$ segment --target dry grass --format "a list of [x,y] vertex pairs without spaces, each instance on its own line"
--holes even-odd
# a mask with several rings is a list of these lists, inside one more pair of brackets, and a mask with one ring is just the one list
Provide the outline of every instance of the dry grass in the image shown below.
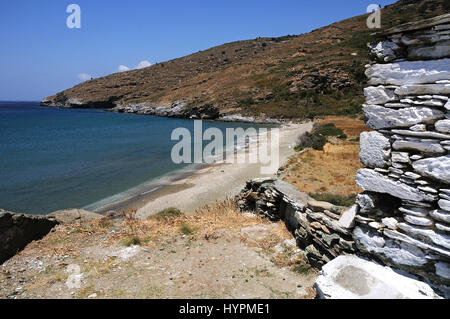
[[[221,203],[217,202],[211,205],[207,205],[197,211],[191,215],[178,215],[168,218],[150,218],[146,220],[136,220],[133,227],[136,236],[149,239],[149,243],[154,242],[158,242],[169,236],[182,234],[191,236],[194,238],[214,238],[216,229],[224,229],[232,231],[238,231],[243,227],[270,222],[258,217],[254,218],[244,216],[236,207],[235,203],[232,199],[228,199]],[[124,228],[120,235],[127,236],[127,228]]]
[[349,139],[359,137],[362,132],[367,131],[371,131],[365,124],[362,120],[355,118],[340,116],[326,116],[321,122],[321,124],[334,123],[336,127],[342,129]]
[[[296,37],[262,38],[229,43],[166,62],[155,64],[147,68],[114,74],[82,83],[63,92],[67,97],[87,101],[96,102],[102,106],[112,107],[111,102],[115,97],[123,104],[135,102],[143,102],[167,104],[181,100],[189,101],[198,106],[211,103],[223,111],[228,110],[246,114],[253,114],[291,118],[317,116],[323,114],[353,114],[359,110],[363,99],[362,90],[365,78],[363,73],[364,65],[369,62],[366,43],[374,40],[366,24],[366,14],[341,21]],[[382,9],[383,28],[448,12],[448,7],[443,4],[449,1],[419,0],[413,6],[400,2]],[[315,80],[311,83],[304,77],[323,77],[328,80],[323,84]],[[307,98],[300,94],[313,91],[314,95]],[[256,103],[241,103],[250,98]],[[428,3],[428,10],[418,10]],[[338,84],[339,90],[332,89],[333,84]],[[53,95],[53,99],[61,98]]]
[[[170,237],[182,235],[187,235],[194,239],[202,238],[207,239],[218,238],[215,234],[216,230],[223,229],[237,233],[241,228],[258,224],[269,224],[270,222],[260,217],[246,217],[236,207],[234,200],[228,199],[223,202],[205,206],[191,215],[175,215],[171,217],[159,218],[150,218],[146,220],[136,219],[132,214],[118,225],[107,223],[103,220],[67,225],[60,225],[41,240],[30,243],[26,250],[19,253],[25,255],[29,254],[34,255],[38,250],[40,257],[71,256],[76,257],[80,248],[92,246],[92,242],[96,237],[99,246],[109,247],[118,243],[127,246],[136,244],[147,246],[165,241]],[[111,232],[109,227],[116,227],[115,231]]]
[[359,142],[355,142],[349,141],[353,138],[358,137],[361,132],[368,130],[363,121],[359,119],[344,117],[331,116],[325,118],[321,123],[335,123],[336,127],[341,128],[348,137],[348,140],[330,139],[331,142],[325,145],[324,151],[310,150],[302,154],[292,156],[289,160],[286,167],[286,174],[282,179],[294,185],[303,192],[310,193],[329,193],[348,196],[362,191],[356,184],[355,179],[356,171],[363,166],[359,160]]

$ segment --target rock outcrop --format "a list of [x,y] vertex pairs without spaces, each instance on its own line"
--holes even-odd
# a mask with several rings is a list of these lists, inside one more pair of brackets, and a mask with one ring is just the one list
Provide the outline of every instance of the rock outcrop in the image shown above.
[[12,257],[27,246],[26,245],[35,240],[39,240],[45,236],[58,224],[70,224],[78,222],[82,223],[106,218],[102,215],[79,209],[63,210],[57,211],[47,215],[35,215],[19,214],[6,211],[0,209],[0,264]]
[[27,215],[23,214],[17,214],[1,210],[0,211],[0,264],[16,254],[16,253],[24,248],[31,241],[40,239],[49,233],[52,228],[57,225],[57,221],[52,218],[44,216]]
[[103,218],[108,218],[100,214],[95,213],[80,209],[69,209],[67,210],[60,210],[46,215],[47,218],[52,218],[56,220],[60,224],[72,224],[78,222],[82,223],[84,222],[88,222],[96,220],[99,220]]
[[448,41],[450,32],[450,13],[439,17],[395,28],[387,31],[385,41],[371,46],[371,51],[376,63],[368,66],[366,72],[371,86],[365,90],[366,100],[364,111],[368,126],[377,131],[361,135],[360,161],[367,167],[357,171],[356,182],[365,192],[357,197],[358,212],[353,237],[359,253],[395,268],[408,272],[447,290],[450,282],[450,150],[449,118],[450,80],[450,49]]

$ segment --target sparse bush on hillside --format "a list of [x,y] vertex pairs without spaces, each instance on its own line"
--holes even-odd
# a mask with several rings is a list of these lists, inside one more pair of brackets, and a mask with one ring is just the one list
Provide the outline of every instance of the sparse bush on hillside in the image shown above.
[[314,131],[317,135],[318,134],[325,136],[339,136],[344,134],[343,130],[340,129],[336,127],[334,123],[327,123],[317,127]]
[[347,196],[335,194],[325,193],[313,193],[308,195],[319,201],[323,201],[328,202],[334,205],[345,207],[349,207],[353,205],[355,202],[357,194],[351,194]]
[[163,210],[152,216],[149,218],[160,219],[158,220],[165,219],[169,219],[181,216],[183,214],[179,209],[172,207]]
[[302,150],[306,148],[312,148],[316,150],[323,150],[324,146],[327,142],[327,136],[333,136],[337,137],[341,139],[347,139],[347,135],[343,131],[343,130],[336,127],[334,123],[327,123],[315,127],[311,133],[307,132],[300,136],[297,140],[297,145],[295,148],[296,152]]
[[185,235],[190,235],[194,233],[196,229],[188,224],[187,223],[183,223],[180,227],[179,229],[181,233],[183,233]]
[[302,150],[306,148],[312,148],[316,150],[323,150],[324,145],[326,144],[327,140],[325,136],[319,134],[306,132],[306,133],[300,136],[297,141],[297,145],[295,148],[296,152]]

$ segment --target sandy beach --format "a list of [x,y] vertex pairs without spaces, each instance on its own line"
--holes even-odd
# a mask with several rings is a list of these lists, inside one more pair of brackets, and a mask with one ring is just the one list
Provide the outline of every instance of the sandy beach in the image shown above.
[[[279,168],[274,168],[263,174],[261,172],[262,163],[249,163],[220,163],[212,164],[188,173],[184,178],[180,178],[149,193],[148,196],[142,196],[132,199],[121,205],[120,209],[137,209],[137,217],[141,218],[145,218],[166,208],[175,207],[186,213],[193,213],[197,209],[207,204],[217,201],[221,201],[234,196],[241,190],[247,180],[256,177],[274,176]],[[279,157],[280,159],[279,166],[282,166],[293,153],[296,140],[301,134],[312,129],[313,122],[301,124],[285,124],[280,130]],[[257,152],[257,143],[252,143],[248,148],[238,151],[236,155],[237,160],[253,152]],[[258,136],[260,139],[265,137]]]

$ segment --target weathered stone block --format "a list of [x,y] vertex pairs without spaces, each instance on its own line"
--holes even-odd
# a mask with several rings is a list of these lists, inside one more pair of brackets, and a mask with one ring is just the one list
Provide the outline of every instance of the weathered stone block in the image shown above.
[[435,220],[444,222],[448,224],[450,224],[450,213],[445,211],[439,210],[434,210],[430,212],[430,216],[435,219]]
[[409,47],[407,57],[409,59],[417,60],[436,59],[445,58],[450,56],[450,41],[442,42],[438,43],[428,46]]
[[384,237],[377,232],[369,229],[368,228],[356,227],[353,232],[353,239],[354,239],[358,249],[362,252],[375,255],[387,263],[404,266],[413,267],[421,267],[427,264],[426,256],[423,251],[417,248],[413,248],[413,246],[400,245],[396,242]]
[[450,133],[450,120],[441,120],[437,122],[436,121],[435,126],[436,130],[443,133]]
[[440,84],[433,84],[411,85],[405,85],[395,89],[394,93],[400,96],[415,95],[431,94],[436,95],[450,95],[450,84],[438,83]]
[[409,153],[405,152],[393,152],[391,158],[392,162],[400,163],[404,163],[408,164],[411,162],[409,157]]
[[440,155],[446,153],[445,149],[438,143],[425,142],[421,141],[398,140],[392,144],[393,149],[398,150],[406,150],[417,151],[430,154],[436,154]]
[[398,227],[406,233],[416,238],[424,240],[425,242],[432,243],[450,250],[450,237],[446,235],[436,233],[436,232],[431,229],[428,229],[414,226],[404,223],[398,223]]
[[438,201],[438,204],[440,208],[448,212],[450,212],[450,201],[448,200],[446,200],[442,199]]
[[395,101],[398,100],[393,90],[386,89],[386,88],[382,86],[375,87],[371,86],[373,87],[368,87],[364,89],[364,93],[366,98],[366,103],[369,104],[383,104],[391,101]]
[[430,158],[428,158],[416,161],[412,164],[413,167],[416,172],[424,176],[432,178],[445,183],[450,184],[450,154],[445,156]]
[[431,226],[434,224],[432,219],[425,217],[420,217],[408,215],[404,215],[404,217],[405,221],[413,225],[419,226],[423,226],[428,227],[426,226]]
[[388,64],[376,64],[371,66],[366,70],[366,74],[369,79],[369,85],[396,85],[400,86],[404,85],[419,84],[433,83],[440,80],[446,80],[450,78],[450,59],[438,59],[440,60],[424,61],[406,61]]
[[402,109],[391,109],[376,105],[364,105],[363,110],[365,115],[368,120],[366,124],[371,128],[378,129],[400,127],[408,127],[413,125],[422,123],[431,124],[440,119],[444,118],[444,113],[439,110],[426,107],[414,107]]
[[380,62],[387,62],[395,60],[397,58],[397,54],[402,50],[397,44],[391,41],[383,41],[369,46],[371,55]]
[[354,226],[355,222],[355,218],[358,212],[358,207],[357,205],[353,205],[351,208],[344,211],[340,219],[339,220],[339,225],[345,228],[351,228]]
[[377,132],[363,132],[360,136],[360,153],[359,153],[361,162],[366,166],[371,167],[377,167],[382,168],[387,167],[391,149],[391,145],[389,139],[382,134]]
[[370,169],[360,169],[357,173],[356,178],[356,182],[359,187],[366,191],[370,191],[380,193],[385,193],[403,199],[414,201],[433,201],[434,197],[428,194],[423,193],[415,188],[394,180],[390,179],[385,176]]

